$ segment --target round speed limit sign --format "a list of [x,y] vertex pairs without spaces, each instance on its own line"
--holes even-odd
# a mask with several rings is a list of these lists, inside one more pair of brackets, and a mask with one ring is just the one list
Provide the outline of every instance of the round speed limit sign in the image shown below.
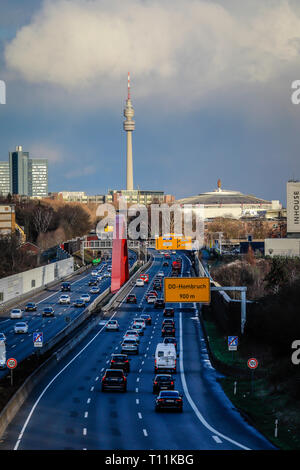
[[256,358],[250,358],[247,362],[248,367],[251,369],[256,369],[258,365],[258,362]]
[[9,358],[6,363],[7,367],[11,369],[14,369],[17,365],[17,360],[13,358]]

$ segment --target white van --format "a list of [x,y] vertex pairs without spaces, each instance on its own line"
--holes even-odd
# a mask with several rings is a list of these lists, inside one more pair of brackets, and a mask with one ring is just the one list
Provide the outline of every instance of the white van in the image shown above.
[[165,371],[176,372],[176,356],[177,358],[176,352],[175,345],[170,343],[167,344],[163,343],[159,343],[156,348],[155,355],[155,359],[154,372],[157,373],[160,371]]

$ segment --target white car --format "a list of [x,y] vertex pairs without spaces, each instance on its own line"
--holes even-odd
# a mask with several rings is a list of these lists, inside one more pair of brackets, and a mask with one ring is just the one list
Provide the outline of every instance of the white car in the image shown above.
[[97,280],[100,281],[103,279],[103,276],[99,274],[97,276]]
[[96,287],[92,287],[90,290],[91,295],[92,294],[96,294],[100,293],[100,288],[95,286]]
[[117,320],[109,320],[106,324],[106,330],[111,330],[118,331],[119,329],[119,325]]
[[164,277],[164,272],[160,271],[159,273],[158,271],[157,277]]
[[60,304],[70,304],[70,296],[66,294],[62,295],[61,295],[58,302]]
[[91,272],[92,277],[93,276],[97,276],[98,272],[94,270]]
[[127,330],[124,336],[124,339],[135,339],[139,344],[140,340],[139,335],[136,331],[132,330]]
[[22,318],[22,310],[20,309],[12,309],[10,312],[10,318],[13,319],[18,318]]
[[86,303],[90,302],[91,298],[89,294],[82,294],[80,297],[80,299],[84,301]]
[[133,325],[137,325],[142,327],[144,329],[146,328],[146,324],[144,320],[145,319],[135,318],[133,321]]
[[14,332],[17,333],[28,333],[28,324],[25,322],[17,322],[14,327]]
[[144,285],[144,280],[142,279],[137,279],[136,282],[136,286],[143,287]]
[[147,297],[147,302],[148,304],[152,303],[154,304],[156,300],[156,296],[152,295],[151,295]]

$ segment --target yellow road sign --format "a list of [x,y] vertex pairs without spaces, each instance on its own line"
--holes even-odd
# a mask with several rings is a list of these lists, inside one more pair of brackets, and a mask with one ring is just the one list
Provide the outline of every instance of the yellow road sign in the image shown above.
[[182,249],[183,250],[191,250],[192,248],[192,241],[191,237],[176,237],[172,236],[168,237],[164,237],[160,237],[156,238],[156,250],[178,250]]
[[173,277],[169,278],[164,278],[164,298],[165,302],[176,302],[178,303],[189,302],[210,303],[210,280],[208,277],[196,278],[186,277],[188,278],[176,278]]

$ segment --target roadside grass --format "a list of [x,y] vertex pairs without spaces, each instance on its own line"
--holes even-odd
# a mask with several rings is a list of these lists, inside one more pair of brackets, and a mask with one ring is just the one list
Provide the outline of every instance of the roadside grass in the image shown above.
[[[254,356],[259,358],[260,376],[255,376],[255,370],[253,374],[253,383],[250,378],[245,378],[230,376],[219,379],[221,386],[228,397],[234,405],[248,421],[270,441],[277,447],[283,450],[300,450],[300,411],[299,402],[292,392],[293,388],[286,381],[283,376],[282,381],[276,388],[268,379],[270,370],[275,367],[284,368],[284,361],[272,364],[269,356],[263,357],[261,362],[259,354]],[[239,352],[235,352],[228,351],[227,338],[212,321],[204,320],[204,324],[212,352],[218,360],[230,366],[237,367],[244,370],[248,369],[247,364],[247,359],[252,356],[249,351],[252,348],[246,342]],[[275,438],[275,420],[278,420],[278,436]],[[234,394],[234,389],[236,381],[236,394]]]

